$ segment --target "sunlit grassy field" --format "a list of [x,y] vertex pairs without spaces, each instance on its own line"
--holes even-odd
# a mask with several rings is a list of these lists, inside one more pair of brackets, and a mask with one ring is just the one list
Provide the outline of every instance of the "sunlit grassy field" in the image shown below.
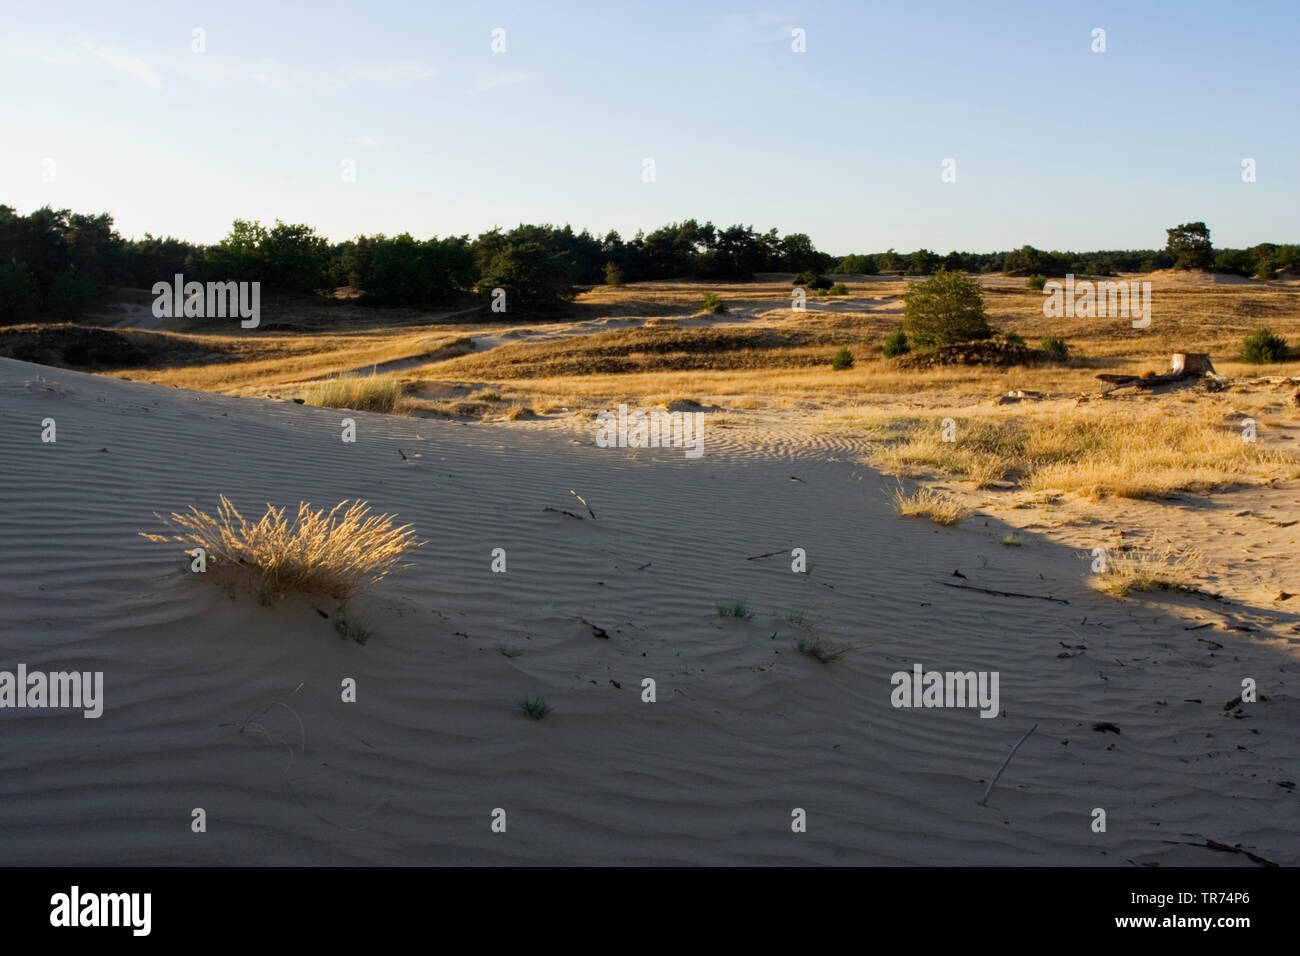
[[[788,277],[747,283],[653,282],[590,290],[578,296],[571,319],[538,323],[454,322],[378,325],[386,313],[377,309],[358,331],[350,317],[342,328],[308,332],[254,331],[221,335],[172,333],[178,346],[203,345],[213,359],[129,370],[120,374],[165,384],[222,391],[276,389],[397,362],[408,389],[433,393],[484,387],[540,405],[681,396],[731,407],[858,404],[921,395],[927,400],[956,405],[1020,388],[1072,395],[1097,390],[1097,372],[1134,373],[1166,370],[1172,351],[1208,351],[1220,372],[1233,376],[1283,374],[1287,366],[1248,366],[1235,361],[1245,335],[1265,324],[1300,348],[1300,282],[1272,282],[1158,273],[1119,278],[1152,281],[1153,321],[1148,329],[1133,329],[1127,319],[1044,318],[1041,295],[1015,276],[980,277],[990,321],[997,332],[1016,331],[1033,345],[1046,336],[1059,336],[1071,346],[1071,358],[1064,367],[902,369],[880,356],[883,337],[901,323],[907,280],[897,277],[846,277],[849,296],[810,296],[805,313],[792,311]],[[715,291],[730,308],[724,315],[698,316],[705,293]],[[855,367],[832,372],[830,359],[841,345],[855,353]]]
[[1019,408],[979,407],[947,416],[937,413],[907,415],[869,409],[826,415],[822,427],[850,431],[870,440],[870,460],[887,472],[917,477],[939,474],[968,480],[980,488],[1009,485],[1044,494],[1073,494],[1094,500],[1110,496],[1133,498],[1159,497],[1177,491],[1210,491],[1238,484],[1262,483],[1300,476],[1300,459],[1272,445],[1246,440],[1231,401],[1215,396],[1192,402],[1057,404]]
[[[586,419],[621,402],[646,406],[690,400],[734,422],[775,420],[861,439],[876,466],[899,475],[944,475],[975,484],[1088,497],[1153,497],[1179,490],[1206,490],[1291,477],[1296,473],[1292,448],[1275,439],[1300,420],[1290,386],[1267,378],[1300,374],[1297,362],[1251,366],[1238,360],[1243,338],[1263,325],[1286,337],[1300,356],[1300,281],[1263,282],[1204,274],[1158,273],[1121,279],[1152,282],[1152,322],[1135,329],[1128,318],[1047,318],[1041,293],[1014,276],[980,278],[989,320],[998,335],[1015,331],[1032,346],[1053,335],[1069,345],[1069,357],[1057,364],[1003,367],[968,365],[916,369],[881,354],[883,339],[901,324],[907,278],[846,276],[847,296],[809,296],[805,312],[792,309],[790,276],[769,276],[750,283],[652,282],[581,292],[568,317],[545,322],[513,322],[460,312],[420,319],[404,312],[386,326],[384,310],[324,308],[348,327],[305,331],[316,323],[297,301],[286,316],[264,316],[265,330],[226,333],[128,331],[157,361],[113,374],[186,388],[302,399],[310,403],[418,415],[448,415],[473,420]],[[1214,394],[1195,388],[1100,397],[1099,373],[1138,375],[1168,371],[1171,352],[1209,352],[1217,371],[1233,380],[1233,388]],[[1243,442],[1242,419],[1257,418],[1266,440]],[[852,368],[832,370],[830,358],[843,346],[855,356]],[[715,293],[727,307],[725,314],[700,311],[707,293]],[[939,426],[952,417],[961,440],[943,442]],[[1001,404],[1013,390],[1028,393],[1030,400]]]
[[210,335],[169,332],[130,332],[128,337],[145,342],[147,350],[176,354],[178,362],[112,373],[120,377],[185,388],[234,394],[267,394],[302,390],[342,375],[379,372],[391,366],[460,354],[470,347],[467,336],[424,327],[418,330],[384,329],[350,333]]

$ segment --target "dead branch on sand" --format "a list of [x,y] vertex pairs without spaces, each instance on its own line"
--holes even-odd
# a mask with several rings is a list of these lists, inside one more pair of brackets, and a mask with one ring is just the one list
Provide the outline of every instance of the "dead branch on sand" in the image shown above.
[[983,797],[980,802],[981,806],[987,806],[987,800],[993,788],[1009,763],[1019,748],[1024,742],[1037,728],[1037,723],[1030,727],[1013,747],[987,788]]

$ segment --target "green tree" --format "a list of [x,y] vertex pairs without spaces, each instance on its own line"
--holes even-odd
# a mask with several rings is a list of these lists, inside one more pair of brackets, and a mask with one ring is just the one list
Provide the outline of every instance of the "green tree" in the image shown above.
[[69,210],[54,210],[47,205],[25,216],[17,216],[11,207],[0,206],[0,261],[15,260],[24,264],[30,275],[38,296],[44,301],[57,274],[67,268],[72,262],[68,249]]
[[766,234],[756,234],[750,226],[738,224],[717,231],[715,241],[708,251],[712,254],[713,268],[707,273],[698,273],[714,277],[750,280],[756,272],[773,270],[780,266],[778,242],[774,229]]
[[430,305],[427,283],[428,279],[419,243],[407,232],[394,237],[380,239],[370,252],[370,262],[363,287],[368,301],[384,306],[404,306],[420,308]]
[[904,296],[904,329],[910,342],[922,347],[939,346],[990,338],[992,334],[985,312],[979,282],[963,273],[941,270],[932,277],[911,284]]
[[649,278],[669,278],[703,274],[697,266],[697,260],[704,251],[713,249],[716,244],[716,231],[710,222],[701,227],[694,219],[679,223],[670,223],[642,237],[640,244]]
[[73,266],[55,275],[47,300],[48,311],[58,318],[68,320],[76,319],[86,311],[94,300],[97,292],[97,286],[93,278],[79,271]]
[[900,328],[888,334],[883,344],[883,355],[887,358],[897,357],[909,353],[911,349],[905,332]]
[[467,237],[432,238],[424,241],[415,240],[408,232],[391,238],[381,237],[374,244],[367,278],[363,285],[368,300],[378,305],[426,308],[451,303],[457,294],[470,288],[475,278],[475,257]]
[[124,268],[125,244],[113,227],[113,219],[109,214],[87,215],[74,213],[69,216],[66,238],[70,263],[80,274],[90,277],[97,285],[106,285],[118,279]]
[[876,257],[871,255],[851,254],[841,258],[832,270],[832,274],[857,274],[872,275],[877,274],[877,268]]
[[779,240],[779,260],[776,264],[780,271],[795,272],[810,271],[819,272],[828,268],[833,261],[832,257],[817,250],[808,235],[801,233],[792,233]]
[[940,257],[927,249],[923,248],[911,254],[907,271],[908,276],[920,276],[934,273],[940,262]]
[[1300,245],[1289,244],[1276,247],[1273,257],[1273,262],[1278,269],[1290,272],[1300,272]]
[[205,256],[193,260],[202,264],[202,274],[186,276],[197,280],[234,281],[256,281],[262,283],[265,291],[278,294],[315,292],[329,285],[330,247],[328,241],[309,225],[285,223],[279,220],[269,228],[256,221],[235,220],[230,231],[218,245],[208,248]]
[[208,271],[202,276],[187,276],[187,279],[225,281],[263,281],[265,277],[261,248],[270,232],[257,221],[235,220],[229,233],[215,246],[208,248],[204,259]]
[[326,269],[329,259],[329,245],[327,240],[317,234],[314,228],[303,224],[288,224],[277,220],[276,225],[267,231],[257,251],[264,273],[262,280],[270,290],[277,292],[313,292],[327,286]]
[[1243,250],[1222,250],[1215,256],[1214,263],[1215,271],[1245,276],[1249,276],[1255,271],[1256,263],[1250,252]]
[[1055,272],[1051,256],[1030,245],[1026,245],[1005,255],[1003,271],[1008,274],[1046,274]]
[[1288,351],[1288,346],[1285,339],[1277,335],[1267,328],[1260,328],[1244,340],[1241,356],[1242,361],[1255,364],[1276,363],[1285,361]]
[[386,237],[382,234],[368,236],[363,234],[335,245],[331,251],[331,260],[328,269],[329,284],[333,286],[348,286],[355,290],[365,290],[371,282],[374,251],[379,243],[384,242]]
[[521,225],[505,234],[497,230],[481,235],[475,246],[482,268],[477,287],[487,305],[493,301],[494,289],[504,289],[507,312],[555,316],[575,297],[574,282],[576,266],[569,249],[557,239],[555,230],[545,226]]
[[199,251],[199,247],[182,240],[170,237],[156,237],[147,232],[143,239],[129,241],[125,245],[122,255],[121,283],[136,288],[151,288],[158,281],[172,282],[175,274],[180,274],[196,278],[200,275],[186,263],[189,258]]
[[1174,258],[1174,269],[1205,269],[1210,267],[1213,261],[1213,251],[1210,239],[1210,231],[1204,222],[1184,223],[1167,231],[1166,253]]
[[0,262],[0,324],[10,324],[30,321],[39,308],[40,300],[31,272],[24,263],[16,261]]

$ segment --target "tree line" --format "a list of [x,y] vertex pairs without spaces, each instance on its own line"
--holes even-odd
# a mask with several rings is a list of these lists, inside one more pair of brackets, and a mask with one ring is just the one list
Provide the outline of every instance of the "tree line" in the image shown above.
[[1263,243],[1244,249],[1213,249],[1205,222],[1194,222],[1167,229],[1167,243],[1163,249],[1097,251],[1081,253],[1039,250],[1029,244],[1008,252],[980,253],[949,252],[945,257],[924,248],[911,253],[897,253],[893,248],[884,253],[843,256],[832,270],[831,274],[897,274],[911,276],[931,275],[939,271],[1053,276],[1078,275],[1109,276],[1124,272],[1150,272],[1165,269],[1204,269],[1270,280],[1281,271],[1300,272],[1300,245]]
[[266,295],[313,294],[349,285],[374,305],[425,308],[490,301],[493,289],[506,289],[509,312],[544,315],[560,312],[582,286],[675,278],[744,281],[761,272],[928,275],[941,271],[1100,275],[1165,268],[1211,268],[1268,278],[1282,268],[1300,271],[1300,246],[1263,244],[1243,250],[1213,250],[1204,222],[1170,228],[1166,249],[1085,253],[1039,251],[1030,246],[1004,253],[887,252],[836,257],[817,250],[807,234],[763,232],[738,224],[723,228],[693,219],[668,224],[625,241],[615,230],[600,236],[563,226],[521,224],[509,230],[495,228],[472,239],[467,235],[416,239],[408,233],[365,235],[334,244],[309,225],[236,220],[222,241],[207,246],[168,236],[120,237],[109,214],[88,215],[44,207],[24,216],[0,204],[0,324],[37,318],[72,319],[85,312],[109,285],[149,289],[179,273],[188,281],[259,281]]

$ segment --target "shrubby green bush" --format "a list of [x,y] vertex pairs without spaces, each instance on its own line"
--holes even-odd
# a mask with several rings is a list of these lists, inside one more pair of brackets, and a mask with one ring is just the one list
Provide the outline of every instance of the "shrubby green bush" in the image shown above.
[[930,278],[912,283],[904,296],[905,306],[903,327],[910,342],[921,347],[940,346],[986,339],[993,335],[985,313],[979,282],[963,273],[941,270]]

